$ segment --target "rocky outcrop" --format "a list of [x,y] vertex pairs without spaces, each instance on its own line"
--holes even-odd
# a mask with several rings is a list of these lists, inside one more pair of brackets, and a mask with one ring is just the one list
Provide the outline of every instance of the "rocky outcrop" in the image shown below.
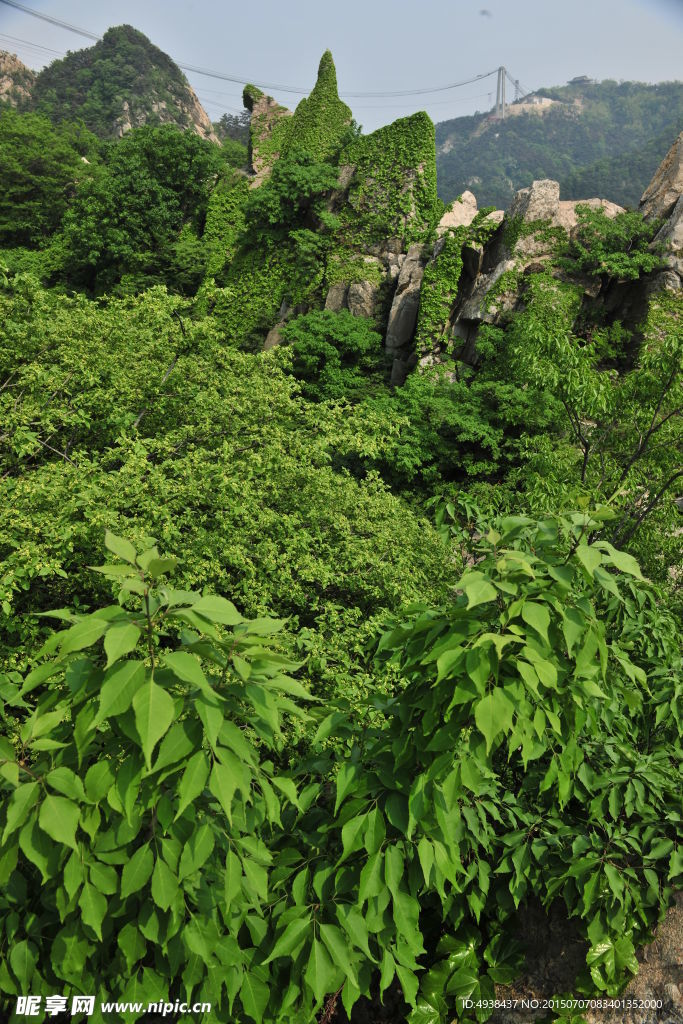
[[450,205],[437,225],[437,235],[442,236],[447,230],[471,224],[478,212],[477,201],[472,192],[466,191]]
[[681,132],[655,173],[654,177],[643,194],[640,204],[640,211],[647,220],[667,218],[671,215],[677,202],[683,191],[683,132]]
[[416,363],[417,357],[411,350],[411,343],[415,333],[420,299],[420,291],[425,269],[425,256],[423,246],[416,244],[410,247],[401,267],[388,320],[385,342],[387,354],[393,357],[391,384],[402,384],[411,367]]
[[35,80],[35,73],[21,62],[14,54],[4,51],[0,51],[0,101],[8,103],[14,107],[23,106],[30,100],[32,90]]
[[653,247],[660,247],[664,254],[664,259],[667,266],[657,277],[653,287],[679,290],[683,279],[683,132],[681,132],[662,162],[641,199],[640,210],[646,220],[667,218],[653,241]]
[[266,95],[254,86],[248,85],[243,92],[243,104],[251,112],[249,144],[249,162],[253,174],[252,185],[257,187],[268,176],[273,165],[280,155],[290,128],[292,112],[279,104],[271,97]]

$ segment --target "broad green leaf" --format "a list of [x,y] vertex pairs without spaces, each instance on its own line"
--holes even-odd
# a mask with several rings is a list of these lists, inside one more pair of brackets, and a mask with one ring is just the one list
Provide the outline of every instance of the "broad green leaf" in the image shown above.
[[124,954],[129,971],[146,953],[147,945],[145,938],[133,923],[129,921],[121,930],[117,936],[117,944]]
[[310,913],[306,912],[305,916],[290,922],[278,937],[272,951],[264,963],[268,963],[280,957],[289,957],[292,952],[299,947],[307,935],[312,933]]
[[422,836],[418,844],[418,854],[426,886],[430,885],[431,870],[434,860],[434,849],[430,841],[426,836]]
[[357,780],[359,769],[357,764],[346,762],[341,767],[338,773],[336,783],[336,799],[334,813],[336,814],[339,808],[345,799],[353,789]]
[[352,983],[358,987],[358,979],[355,967],[350,959],[347,940],[339,927],[335,925],[320,923],[319,928],[319,933],[332,958],[332,962],[342,969],[347,977],[351,979]]
[[625,552],[618,550],[606,541],[600,541],[595,546],[608,553],[609,560],[619,571],[635,577],[640,580],[644,580],[638,561],[632,556]]
[[35,969],[37,959],[35,947],[26,940],[22,940],[15,945],[12,945],[9,956],[9,960],[11,968],[18,980],[22,989],[27,990]]
[[62,654],[70,653],[90,647],[102,637],[110,624],[102,618],[93,615],[83,619],[71,628],[60,635],[60,646]]
[[46,782],[54,789],[65,796],[75,800],[86,802],[86,797],[83,783],[80,778],[72,770],[65,766],[61,766],[50,771],[46,776]]
[[393,896],[396,896],[403,879],[404,869],[404,858],[403,853],[399,847],[395,845],[387,845],[384,855],[385,861],[385,876],[386,884]]
[[495,687],[491,692],[481,699],[475,708],[475,721],[479,731],[485,736],[488,753],[491,749],[493,742],[499,733],[511,730],[514,710],[514,705],[501,687]]
[[226,856],[224,879],[224,894],[226,906],[228,909],[241,892],[242,882],[242,864],[240,858],[230,849]]
[[367,825],[364,836],[365,848],[370,855],[378,851],[382,845],[386,837],[386,828],[383,815],[379,808],[375,807],[367,816]]
[[75,837],[80,815],[80,809],[76,804],[66,798],[49,794],[43,801],[40,807],[38,821],[41,829],[57,842],[61,843],[75,849],[76,847]]
[[231,602],[217,595],[205,595],[192,605],[192,610],[208,619],[212,622],[230,626],[237,625],[245,621]]
[[165,654],[164,659],[164,664],[180,679],[187,682],[192,683],[203,689],[208,686],[206,677],[201,667],[200,660],[194,655],[186,651],[175,651]]
[[91,884],[85,881],[78,903],[81,910],[81,917],[84,923],[93,929],[93,930],[102,942],[102,936],[101,927],[107,908],[107,899]]
[[479,605],[495,600],[499,595],[495,587],[484,577],[471,580],[464,585],[464,590],[468,600],[467,609],[469,610]]
[[269,1000],[269,987],[254,974],[253,970],[247,970],[244,975],[239,994],[244,1012],[258,1024],[262,1021],[264,1012]]
[[333,992],[337,976],[337,972],[324,945],[318,939],[314,938],[304,976],[304,980],[313,993],[317,1004],[321,1004],[327,994]]
[[108,550],[130,564],[135,564],[137,553],[133,545],[126,539],[122,538],[106,529],[104,541]]
[[104,720],[125,713],[130,707],[134,697],[145,681],[145,667],[143,661],[129,660],[114,666],[106,672],[100,693],[100,698],[98,712],[90,727],[94,729]]
[[417,976],[409,969],[401,964],[397,963],[395,969],[399,981],[406,1001],[413,1008],[416,1004],[416,999],[419,983]]
[[218,800],[225,813],[229,823],[232,823],[232,803],[234,795],[240,783],[240,779],[231,766],[216,761],[213,766],[209,782],[209,788],[211,792]]
[[367,900],[380,894],[384,890],[383,871],[383,861],[382,852],[379,851],[369,857],[361,872],[358,893],[358,902],[361,906]]
[[602,556],[599,550],[594,546],[585,544],[581,544],[576,548],[575,555],[585,568],[592,579],[596,567],[602,563]]
[[141,631],[132,621],[118,625],[114,625],[105,633],[103,644],[107,659],[106,669],[122,657],[134,650],[141,635]]
[[[111,866],[96,861],[90,865],[89,872],[91,883],[102,893],[106,895],[112,895],[117,892],[118,887],[119,877],[117,871]],[[72,858],[76,855],[73,853]]]
[[546,605],[539,602],[525,601],[521,612],[523,620],[534,629],[535,629],[549,646],[548,628],[550,623],[550,617],[548,609]]
[[140,737],[147,767],[151,768],[151,756],[155,745],[162,736],[166,733],[174,718],[174,702],[170,695],[150,678],[137,692],[133,699],[136,727]]
[[154,865],[154,858],[148,843],[140,847],[126,863],[123,868],[121,880],[121,890],[120,894],[122,899],[140,890],[149,881]]
[[151,888],[152,897],[156,905],[165,911],[169,909],[173,902],[179,890],[178,880],[164,861],[159,857],[155,863],[152,875]]
[[341,831],[342,849],[342,854],[337,863],[341,864],[351,853],[360,848],[362,840],[362,833],[367,821],[367,813],[364,813],[351,819],[344,824]]
[[204,865],[213,852],[214,846],[214,835],[209,825],[203,824],[191,834],[184,847],[181,855],[178,872],[180,881],[192,874]]
[[174,820],[178,819],[186,808],[190,804],[204,791],[209,774],[209,764],[205,753],[199,749],[189,761],[177,786],[178,805]]

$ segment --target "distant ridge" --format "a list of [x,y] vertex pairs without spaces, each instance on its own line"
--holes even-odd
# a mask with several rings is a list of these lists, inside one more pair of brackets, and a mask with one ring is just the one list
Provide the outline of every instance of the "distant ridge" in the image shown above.
[[643,191],[670,145],[670,141],[683,127],[683,82],[652,84],[606,81],[597,83],[580,78],[563,87],[542,89],[509,106],[505,120],[498,120],[488,112],[436,124],[437,162],[439,194],[447,203],[469,188],[476,196],[480,206],[507,207],[518,189],[529,186],[533,181],[548,178],[559,180],[563,199],[572,200],[598,195],[624,206],[636,207]]

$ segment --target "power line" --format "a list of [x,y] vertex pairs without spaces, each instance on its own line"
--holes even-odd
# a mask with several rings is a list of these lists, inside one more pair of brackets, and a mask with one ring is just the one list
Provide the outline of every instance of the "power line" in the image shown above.
[[13,43],[18,43],[26,47],[33,49],[41,50],[58,56],[64,56],[66,52],[56,50],[30,41],[2,33],[0,33],[0,39],[6,40]]
[[[451,90],[486,78],[496,73],[497,69],[456,82],[440,86],[405,90],[366,92],[344,92],[340,95],[352,98],[385,98],[415,96]],[[182,70],[216,79],[245,85],[250,83],[262,88],[303,95],[308,95],[311,90],[302,88],[255,80],[249,77],[231,75],[198,66],[177,62]],[[94,40],[99,41],[101,37],[87,30],[37,11],[14,0],[0,0],[0,2],[49,23]]]
[[101,37],[71,24],[34,10],[19,3],[14,0],[0,0],[0,2],[29,14],[37,18],[77,34],[99,41]]

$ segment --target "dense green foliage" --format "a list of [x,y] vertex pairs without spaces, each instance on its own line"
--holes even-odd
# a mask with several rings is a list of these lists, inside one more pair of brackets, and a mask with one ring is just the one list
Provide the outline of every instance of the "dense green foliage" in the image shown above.
[[90,131],[102,138],[115,138],[126,121],[134,127],[143,124],[158,125],[169,120],[183,128],[191,125],[190,110],[194,104],[186,78],[169,56],[155,46],[140,32],[127,24],[108,30],[95,46],[69,53],[65,58],[54,61],[37,76],[31,95],[31,108],[55,121],[83,121]]
[[[283,766],[286,717],[313,726],[306,690],[287,673],[297,667],[271,644],[282,623],[246,619],[226,599],[170,588],[163,580],[176,561],[109,534],[106,545],[124,562],[97,569],[119,589],[119,602],[89,614],[55,613],[68,627],[48,639],[29,675],[5,679],[2,697],[9,734],[1,742],[3,788],[7,794],[0,860],[6,933],[13,951],[1,961],[4,991],[105,988],[110,995],[148,1001],[195,997],[212,1004],[211,1020],[309,1021],[340,994],[346,1011],[379,980],[380,994],[396,979],[415,1021],[441,1021],[449,1011],[471,1020],[463,1001],[492,999],[495,984],[514,977],[519,953],[505,936],[505,922],[530,890],[550,901],[560,892],[570,913],[579,916],[589,941],[587,985],[612,994],[637,967],[634,944],[655,922],[683,868],[675,843],[681,824],[675,758],[680,756],[681,712],[670,669],[677,650],[673,625],[640,580],[636,562],[606,543],[585,540],[606,516],[601,511],[536,523],[524,517],[503,518],[481,543],[478,567],[462,576],[454,599],[443,609],[418,609],[382,636],[378,652],[400,666],[403,688],[383,701],[374,696],[375,722],[359,730],[353,702],[319,712],[312,756]],[[334,805],[325,782],[338,753],[345,755],[334,782]]]
[[55,127],[45,117],[29,114],[20,115],[8,105],[0,110],[0,246],[36,248],[44,244],[56,232],[81,180],[90,176],[93,169],[90,165],[96,161],[99,147],[96,139],[80,125],[66,124]]
[[537,94],[558,101],[558,105],[543,113],[530,112],[488,122],[489,114],[458,118],[438,124],[436,129],[439,194],[446,203],[470,187],[481,204],[507,208],[516,190],[529,185],[535,179],[551,178],[560,182],[562,199],[583,199],[598,195],[625,206],[635,206],[676,135],[683,129],[683,83],[662,83],[652,86],[639,83],[605,81],[600,83],[539,90]]
[[[617,994],[637,969],[635,949],[649,938],[681,880],[681,664],[675,615],[680,609],[679,435],[683,333],[680,294],[651,290],[661,256],[650,248],[657,225],[583,208],[571,238],[545,223],[475,221],[438,239],[433,125],[422,113],[363,138],[337,96],[332,56],[325,53],[314,93],[289,117],[248,89],[264,120],[251,126],[252,177],[239,140],[227,152],[173,125],[149,126],[100,145],[82,127],[54,126],[36,115],[0,115],[8,161],[0,289],[0,995],[95,992],[104,1000],[211,1002],[204,1024],[303,1024],[360,1019],[362,996],[409,1024],[485,1021],[488,1001],[519,972],[524,952],[512,939],[515,911],[534,895],[547,907],[560,901],[588,948],[573,994]],[[415,337],[418,369],[393,388],[381,338],[409,245],[426,258]],[[492,233],[511,260],[489,295],[476,338],[454,334],[452,306]],[[367,317],[334,310],[353,283]],[[96,1009],[92,1021],[133,1020]]]

